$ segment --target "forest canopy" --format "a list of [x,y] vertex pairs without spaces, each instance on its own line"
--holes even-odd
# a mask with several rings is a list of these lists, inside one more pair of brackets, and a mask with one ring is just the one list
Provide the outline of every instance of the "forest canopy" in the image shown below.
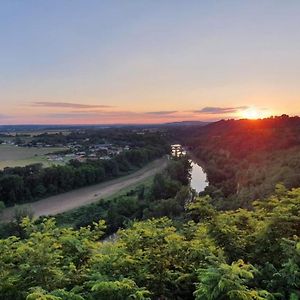
[[114,241],[100,241],[106,226],[103,221],[76,230],[57,226],[54,219],[47,219],[36,225],[27,218],[22,221],[23,237],[11,237],[0,240],[1,265],[0,299],[26,299],[30,300],[41,299],[167,299],[248,299],[299,299],[300,265],[300,189],[288,191],[279,185],[276,192],[272,197],[255,202],[253,211],[239,209],[235,211],[219,212],[212,207],[209,197],[197,198],[186,211],[184,221],[180,224],[165,217],[132,223],[128,228],[119,230]]
[[170,133],[181,137],[181,142],[188,146],[190,150],[203,165],[207,173],[208,179],[210,184],[206,191],[215,201],[215,205],[222,209],[245,207],[251,208],[253,200],[270,196],[278,183],[283,183],[288,189],[300,186],[300,118],[283,115],[279,117],[274,117],[258,120],[223,120],[203,127],[193,128],[185,128]]

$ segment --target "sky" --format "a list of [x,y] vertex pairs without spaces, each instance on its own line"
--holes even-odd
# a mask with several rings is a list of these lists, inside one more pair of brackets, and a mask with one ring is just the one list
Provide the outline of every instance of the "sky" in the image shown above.
[[277,1],[253,0],[196,1],[168,0],[51,0],[38,1],[0,0],[0,124],[96,124],[119,123],[153,123],[192,120],[208,121],[221,119],[288,114],[293,115],[300,114],[300,0]]

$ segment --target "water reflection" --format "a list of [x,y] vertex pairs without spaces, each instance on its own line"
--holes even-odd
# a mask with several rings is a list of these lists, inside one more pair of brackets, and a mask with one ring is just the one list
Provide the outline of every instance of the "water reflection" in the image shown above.
[[204,191],[205,187],[209,186],[208,185],[207,176],[202,167],[200,166],[196,163],[191,160],[190,160],[192,168],[191,175],[191,185],[192,189],[196,190],[197,193]]
[[[192,166],[191,175],[191,182],[190,184],[192,189],[196,190],[197,193],[204,191],[205,187],[208,186],[207,178],[206,174],[201,166],[200,166],[192,160],[190,160],[191,166]],[[171,144],[172,153],[171,151],[172,156],[176,157],[180,157],[186,155],[186,151],[182,145],[178,144],[173,144],[172,146]]]

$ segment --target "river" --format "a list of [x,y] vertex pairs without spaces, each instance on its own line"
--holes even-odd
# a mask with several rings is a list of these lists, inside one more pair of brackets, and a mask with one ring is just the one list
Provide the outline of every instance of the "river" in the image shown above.
[[[190,162],[192,167],[191,174],[191,182],[190,184],[192,189],[193,189],[198,193],[202,192],[208,185],[207,176],[202,167],[196,163],[193,159],[193,155],[191,155],[191,157]],[[172,150],[171,155],[177,157],[183,156],[187,154],[187,152],[184,147],[180,144],[174,144],[170,146]]]
[[204,191],[205,187],[209,186],[208,185],[207,176],[202,167],[200,166],[192,160],[190,160],[192,168],[191,175],[191,185],[192,189],[196,190],[197,193]]

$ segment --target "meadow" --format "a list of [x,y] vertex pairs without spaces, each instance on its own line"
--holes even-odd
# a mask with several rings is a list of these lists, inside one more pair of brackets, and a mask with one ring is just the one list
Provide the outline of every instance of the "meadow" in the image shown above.
[[56,164],[64,164],[64,161],[49,161],[47,158],[47,154],[52,153],[59,151],[64,150],[64,148],[33,148],[18,147],[14,145],[5,145],[1,144],[0,147],[0,169],[4,169],[6,167],[26,166],[26,165],[38,163],[42,163],[45,167],[50,166]]

